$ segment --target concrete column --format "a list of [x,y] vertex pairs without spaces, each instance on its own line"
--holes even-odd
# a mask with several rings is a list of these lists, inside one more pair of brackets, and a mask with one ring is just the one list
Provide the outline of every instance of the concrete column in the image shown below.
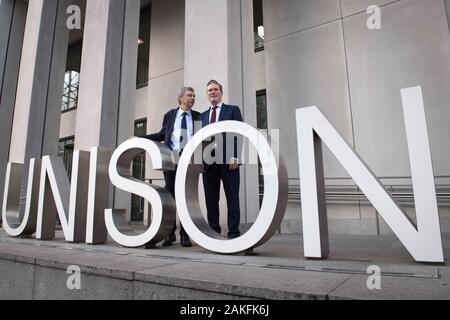
[[447,17],[447,21],[449,29],[449,33],[450,31],[450,0],[444,0],[444,4],[446,12]]
[[[242,11],[242,42],[244,47],[242,51],[242,57],[243,71],[242,75],[243,99],[243,114],[245,122],[257,128],[256,97],[256,90],[255,67],[254,34],[253,11],[253,1],[245,1],[241,1]],[[259,214],[259,172],[257,164],[248,164],[245,168],[245,192],[247,200],[245,204],[246,222],[254,222]]]
[[74,0],[59,0],[57,15],[56,25],[54,30],[53,53],[51,64],[49,83],[47,108],[46,112],[42,150],[42,155],[58,155],[58,150],[61,116],[62,98],[64,87],[64,78],[66,70],[67,60],[67,56],[69,41],[69,31],[67,27],[67,7],[72,4]]
[[[62,94],[62,82],[65,63],[65,57],[67,53],[67,46],[62,46],[61,37],[68,37],[68,33],[64,34],[65,27],[61,23],[62,16],[57,20],[58,13],[64,13],[63,7],[67,0],[56,1],[52,0],[38,0],[29,2],[24,33],[19,75],[17,85],[17,90],[11,89],[7,92],[16,94],[13,123],[9,151],[9,162],[20,163],[28,163],[29,159],[42,157],[45,146],[54,145],[53,152],[44,151],[49,154],[55,154],[57,150],[59,123],[59,113],[52,112],[51,108],[56,109],[58,102],[60,109],[61,97],[55,90],[61,89],[59,93]],[[23,171],[21,195],[26,192],[27,171]],[[18,6],[20,1],[15,1]]]
[[80,81],[79,97],[77,113],[75,146],[77,150],[89,151],[92,147],[98,146],[113,149],[117,146],[118,124],[121,71],[122,48],[125,2],[124,0],[87,0]]
[[[122,55],[122,79],[120,87],[120,99],[118,129],[118,145],[129,139],[134,133],[134,107],[136,104],[136,85],[137,63],[138,46],[140,13],[140,6],[141,0],[128,0],[126,3],[125,12],[123,50]],[[115,208],[127,209],[127,219],[131,219],[131,194],[115,189],[114,201]]]
[[[63,82],[61,72],[64,68],[67,51],[67,46],[61,46],[60,37],[62,33],[60,23],[57,19],[57,14],[62,11],[64,1],[44,0],[29,1],[28,7],[21,62],[19,75],[9,158],[10,162],[23,163],[34,157],[39,158],[43,155],[43,147],[58,143],[58,130],[45,131],[46,123],[50,126],[56,126],[59,121],[59,114],[55,114],[51,109],[47,115],[47,106],[54,108],[61,99]],[[53,90],[57,90],[60,89],[59,95]],[[48,140],[44,142],[44,134]]]
[[12,21],[14,5],[15,0],[0,0],[0,96],[2,91],[3,77],[6,59],[10,30]]
[[23,37],[24,34],[27,5],[20,1],[8,0],[1,0],[0,3],[0,97],[0,150],[4,150],[0,154],[0,205],[3,200],[4,181],[9,155],[9,151],[12,125],[16,91]]
[[[240,106],[245,120],[249,124],[256,125],[256,93],[255,89],[253,56],[254,52],[253,35],[253,6],[251,1],[243,0],[186,0],[185,39],[185,83],[197,89],[197,103],[198,109],[204,111],[208,106],[206,95],[206,85],[209,80],[216,79],[224,85],[224,102]],[[242,169],[241,204],[243,222],[253,222],[259,211],[257,171],[257,166],[247,166]]]
[[[80,82],[79,96],[75,134],[75,149],[87,151],[94,147],[101,147],[114,150],[118,144],[128,139],[132,134],[136,87],[136,72],[138,29],[140,10],[140,1],[134,0],[87,0]],[[114,192],[111,186],[107,203],[108,207],[129,208],[131,204],[130,196],[120,191]],[[102,203],[96,203],[95,215],[103,222],[103,210],[106,204]]]

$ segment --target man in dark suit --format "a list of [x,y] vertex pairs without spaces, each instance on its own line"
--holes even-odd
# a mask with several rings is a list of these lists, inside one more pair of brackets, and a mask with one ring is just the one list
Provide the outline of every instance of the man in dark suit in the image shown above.
[[[188,141],[194,136],[195,121],[200,121],[201,113],[191,110],[195,103],[195,92],[193,88],[189,87],[183,87],[179,90],[178,97],[180,107],[172,110],[165,114],[161,131],[159,133],[151,134],[145,137],[153,141],[162,142],[172,150],[181,154]],[[164,172],[166,188],[175,198],[175,185],[176,171],[169,171]],[[180,237],[181,235],[181,245],[184,247],[191,247],[192,244],[187,234],[181,225]],[[176,229],[176,222],[173,229],[173,230],[169,237],[163,242],[163,246],[170,246],[176,241],[176,237],[175,233]]]
[[[223,152],[223,158],[216,159],[214,163],[205,165],[205,171],[203,175],[208,221],[210,227],[220,235],[221,231],[219,216],[219,211],[220,189],[222,181],[227,200],[228,212],[228,238],[233,239],[240,236],[240,202],[239,198],[240,182],[240,175],[238,153],[238,144],[233,138],[232,146],[226,146],[226,137],[223,141],[224,145]],[[230,120],[239,121],[243,121],[242,115],[239,107],[225,104],[222,102],[223,96],[223,88],[221,84],[212,79],[207,86],[207,96],[210,103],[209,110],[202,114],[202,121],[203,127],[216,122]]]

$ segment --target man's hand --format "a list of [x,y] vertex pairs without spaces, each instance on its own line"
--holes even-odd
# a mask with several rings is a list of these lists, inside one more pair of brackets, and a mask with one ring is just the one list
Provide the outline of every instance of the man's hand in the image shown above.
[[229,170],[232,171],[239,169],[239,161],[235,159],[232,159],[231,161],[230,159]]

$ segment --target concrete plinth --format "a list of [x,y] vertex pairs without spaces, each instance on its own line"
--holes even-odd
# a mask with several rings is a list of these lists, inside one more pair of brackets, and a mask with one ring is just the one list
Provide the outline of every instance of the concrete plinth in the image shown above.
[[[191,248],[182,248],[178,243],[170,248],[157,247],[151,250],[122,248],[112,243],[99,246],[90,246],[83,244],[70,244],[63,241],[60,234],[57,241],[46,242],[29,239],[13,239],[0,230],[0,270],[4,276],[0,280],[0,299],[94,299],[175,300],[294,299],[449,299],[450,266],[446,265],[424,265],[415,262],[397,239],[391,236],[330,236],[330,259],[321,261],[303,259],[302,238],[297,235],[276,236],[263,246],[256,249],[254,256],[213,254],[195,245]],[[368,272],[370,266],[378,266],[381,271],[381,289],[369,290],[366,282],[373,274]],[[67,282],[72,274],[66,272],[71,265],[80,268],[80,290],[68,290]],[[444,233],[443,238],[447,262],[450,257],[450,235]]]

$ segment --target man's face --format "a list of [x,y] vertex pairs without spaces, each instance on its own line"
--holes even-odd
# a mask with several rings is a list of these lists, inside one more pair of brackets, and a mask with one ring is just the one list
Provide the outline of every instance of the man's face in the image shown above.
[[181,99],[181,106],[185,107],[186,109],[190,109],[194,106],[196,97],[195,93],[192,91],[186,91]]
[[222,102],[223,94],[220,89],[220,86],[216,84],[212,84],[207,87],[207,94],[208,100],[212,106],[216,106]]

